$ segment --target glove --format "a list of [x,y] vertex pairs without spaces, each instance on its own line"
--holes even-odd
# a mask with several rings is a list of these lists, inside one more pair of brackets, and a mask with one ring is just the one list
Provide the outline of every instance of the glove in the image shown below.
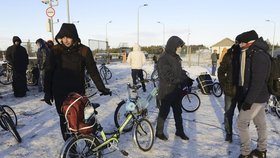
[[245,110],[250,110],[250,109],[252,105],[253,104],[251,104],[244,102],[241,107],[243,109],[241,110],[247,111]]
[[111,97],[112,93],[110,90],[111,89],[106,88],[102,90],[100,90],[101,94],[99,95],[110,95]]
[[45,103],[49,104],[47,105],[52,105],[53,100],[53,96],[49,95],[50,94],[45,94],[44,99]]

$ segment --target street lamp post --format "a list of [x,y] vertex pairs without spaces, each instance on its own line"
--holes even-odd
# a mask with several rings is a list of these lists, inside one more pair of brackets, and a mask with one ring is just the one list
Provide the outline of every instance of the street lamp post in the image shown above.
[[139,46],[139,11],[141,7],[149,6],[147,5],[149,4],[144,4],[138,7],[138,9],[137,23],[137,43]]
[[[54,41],[54,30],[53,26],[54,22],[53,21],[53,17],[50,17],[48,22],[49,24],[52,35],[52,41]],[[55,6],[58,6],[58,0],[56,0],[56,3],[54,4],[52,4],[52,0],[44,0],[46,1],[42,1],[42,3],[47,4],[49,4],[50,9],[51,8]]]
[[273,58],[274,50],[274,42],[275,38],[276,26],[276,22],[275,22],[271,20],[265,20],[268,22],[272,22],[274,25],[273,37],[272,50],[271,55]]
[[156,23],[162,24],[163,28],[163,48],[165,44],[165,24],[159,21]]
[[110,57],[108,49],[109,45],[108,47],[108,43],[107,30],[108,24],[112,23],[112,20],[110,20],[110,21],[106,23],[106,40],[105,38],[106,42],[106,46],[107,58],[107,64],[111,63],[110,62]]
[[70,13],[69,4],[69,0],[67,0],[67,11],[68,23],[70,23]]

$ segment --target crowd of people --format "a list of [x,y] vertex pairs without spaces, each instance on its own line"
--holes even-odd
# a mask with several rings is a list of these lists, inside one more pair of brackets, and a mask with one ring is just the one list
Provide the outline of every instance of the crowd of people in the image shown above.
[[[263,158],[266,157],[267,147],[267,131],[265,113],[265,104],[270,96],[266,83],[270,70],[270,59],[268,53],[268,44],[253,30],[236,35],[235,43],[228,49],[220,63],[217,71],[219,81],[224,92],[224,119],[225,141],[232,143],[233,127],[233,118],[236,106],[239,112],[237,120],[237,126],[239,131],[240,141],[240,154],[239,158],[249,158],[255,156]],[[55,37],[56,45],[51,41],[45,41],[40,38],[35,42],[38,48],[37,55],[37,66],[39,70],[38,91],[45,93],[43,101],[50,105],[54,102],[59,117],[62,136],[65,141],[68,139],[66,121],[61,109],[64,100],[70,92],[75,92],[81,94],[85,94],[85,71],[86,69],[97,88],[102,94],[107,95],[111,94],[110,89],[106,88],[101,78],[92,55],[90,48],[82,44],[76,28],[74,24],[64,23]],[[182,68],[180,54],[185,43],[182,39],[176,36],[173,36],[168,39],[165,49],[159,58],[155,60],[159,78],[159,92],[158,96],[161,103],[157,120],[156,131],[155,137],[166,142],[168,138],[164,132],[166,119],[172,107],[174,117],[176,130],[175,135],[184,140],[189,140],[189,138],[185,133],[183,125],[180,93],[182,89],[182,84],[186,79],[185,71]],[[13,45],[7,49],[6,60],[12,65],[13,71],[13,89],[15,97],[24,97],[28,89],[26,83],[26,71],[28,63],[28,55],[24,47],[21,46],[21,39],[16,36],[13,39]],[[146,61],[145,56],[139,44],[135,44],[132,52],[130,52],[127,58],[127,62],[131,65],[131,73],[133,84],[137,85],[137,78],[139,78],[144,92],[146,91],[142,68]],[[250,141],[249,126],[252,119],[258,132],[257,149],[251,150]],[[218,56],[216,51],[211,55],[212,63],[212,75],[216,74]]]

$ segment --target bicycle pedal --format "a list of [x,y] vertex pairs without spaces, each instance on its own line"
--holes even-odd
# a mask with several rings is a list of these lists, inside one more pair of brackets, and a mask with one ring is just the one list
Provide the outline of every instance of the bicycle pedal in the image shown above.
[[129,155],[128,152],[127,152],[124,150],[120,150],[120,151],[124,156],[128,156]]

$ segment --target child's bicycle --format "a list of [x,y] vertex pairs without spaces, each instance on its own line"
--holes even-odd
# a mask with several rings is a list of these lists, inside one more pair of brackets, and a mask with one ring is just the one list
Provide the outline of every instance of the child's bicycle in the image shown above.
[[[127,86],[128,97],[126,100],[122,100],[118,105],[115,111],[114,116],[114,120],[116,127],[120,127],[121,123],[125,120],[127,119],[128,113],[131,111],[127,111],[127,105],[131,106],[135,108],[134,114],[138,117],[143,117],[145,118],[148,114],[148,109],[147,109],[150,104],[152,99],[156,97],[156,105],[158,109],[160,106],[160,102],[157,98],[158,93],[158,89],[156,85],[156,80],[151,80],[153,83],[154,87],[146,98],[142,99],[139,95],[137,90],[142,86],[138,85],[140,86],[132,86],[128,83]],[[191,87],[186,87],[182,89],[181,96],[181,106],[184,111],[189,112],[193,112],[197,110],[200,106],[200,99],[197,94],[191,92]],[[131,120],[128,124],[123,130],[124,132],[128,132],[132,130],[133,126],[136,123]],[[131,97],[131,93],[130,92],[131,90],[136,93],[136,97]]]
[[5,130],[6,130],[10,131],[15,138],[20,144],[21,141],[21,137],[16,129],[17,122],[17,118],[15,113],[12,108],[6,105],[0,105],[0,126]]
[[[66,141],[61,151],[60,156],[61,158],[76,157],[84,158],[85,157],[102,157],[102,155],[108,154],[117,150],[118,150],[125,156],[129,155],[127,152],[118,148],[117,145],[119,142],[119,138],[124,129],[131,121],[135,122],[133,134],[134,141],[137,146],[143,151],[148,151],[152,148],[154,141],[154,132],[151,123],[147,119],[138,117],[132,112],[136,109],[128,103],[127,107],[128,111],[126,120],[122,124],[116,131],[109,133],[105,133],[105,132],[101,125],[98,121],[96,117],[97,113],[96,108],[100,106],[99,104],[95,104],[91,103],[86,109],[93,112],[92,113],[87,121],[86,119],[85,122],[92,120],[96,121],[95,122],[96,131],[91,135],[75,134]],[[107,137],[107,135],[111,134],[111,137]]]

